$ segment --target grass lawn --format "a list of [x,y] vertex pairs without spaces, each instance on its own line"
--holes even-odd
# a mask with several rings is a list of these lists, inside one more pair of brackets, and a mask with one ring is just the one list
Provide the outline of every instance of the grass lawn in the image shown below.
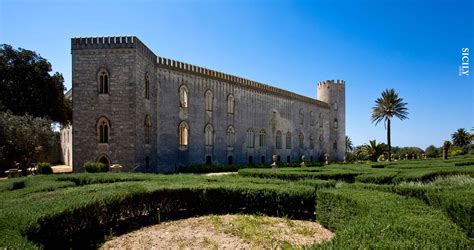
[[141,227],[165,221],[202,215],[242,213],[247,214],[258,214],[317,221],[337,234],[333,239],[321,245],[309,246],[316,248],[346,248],[350,247],[381,248],[474,248],[473,224],[474,220],[474,154],[446,160],[424,160],[402,161],[390,163],[338,164],[322,167],[266,169],[240,169],[238,175],[224,176],[201,176],[189,174],[165,175],[125,173],[69,174],[24,177],[0,181],[0,247],[17,248],[87,248],[96,247],[112,235],[119,235]]

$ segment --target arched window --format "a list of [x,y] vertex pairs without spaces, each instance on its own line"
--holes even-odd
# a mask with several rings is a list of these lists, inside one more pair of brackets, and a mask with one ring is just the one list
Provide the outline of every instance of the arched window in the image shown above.
[[228,156],[228,165],[232,165],[233,163],[233,156]]
[[286,149],[291,149],[291,133],[288,131],[286,135]]
[[247,131],[247,148],[254,148],[255,145],[254,142],[255,137],[254,132],[252,128],[249,128]]
[[338,103],[336,102],[334,102],[334,110],[338,110]]
[[336,150],[337,150],[337,143],[336,139],[333,143],[333,149]]
[[98,120],[97,125],[97,131],[99,139],[99,143],[107,143],[109,142],[110,128],[110,124],[107,118],[103,117],[102,117]]
[[108,94],[109,90],[109,81],[110,77],[108,71],[104,68],[103,68],[99,70],[98,75],[98,80],[99,94]]
[[229,126],[226,133],[227,137],[226,135],[227,146],[229,147],[233,147],[235,144],[235,131],[233,127],[231,126]]
[[234,98],[232,94],[229,94],[227,98],[227,113],[230,114],[234,114],[234,110],[235,102]]
[[144,137],[145,144],[150,144],[151,128],[151,120],[149,115],[147,115],[145,116],[144,127],[144,133],[145,139]]
[[314,126],[315,122],[315,116],[313,111],[311,111],[310,114],[310,126]]
[[335,119],[333,125],[334,129],[337,129],[338,127],[338,121],[339,120]]
[[189,99],[189,93],[188,88],[184,85],[182,85],[179,89],[179,95],[180,103],[180,107],[185,108],[189,107],[188,106],[189,102],[188,97]]
[[259,146],[261,147],[265,147],[266,145],[266,133],[265,129],[261,129],[260,131],[259,140]]
[[323,126],[323,121],[324,123],[323,119],[323,115],[321,112],[319,115],[319,127],[322,128]]
[[205,145],[208,146],[213,146],[213,132],[214,134],[213,126],[211,124],[207,124],[205,128]]
[[310,138],[310,149],[314,149],[314,136],[315,135],[311,134],[309,140]]
[[205,93],[205,110],[208,111],[213,111],[213,95],[211,91],[212,90],[207,90]]
[[282,147],[282,132],[278,130],[276,134],[276,147],[277,149],[281,149]]
[[264,164],[265,162],[265,156],[261,156],[261,163]]
[[97,163],[98,162],[103,163],[106,168],[109,168],[110,162],[107,156],[103,155],[98,159]]
[[319,141],[323,141],[323,136],[322,133],[319,137]]
[[290,163],[291,162],[291,158],[288,154],[287,159],[287,163]]
[[299,138],[299,145],[300,147],[304,147],[304,134],[301,132],[300,131]]
[[150,98],[150,84],[149,75],[147,72],[145,75],[145,98],[148,99]]
[[208,155],[207,157],[206,155],[206,163],[207,165],[211,165],[212,163],[212,157]]
[[303,124],[304,122],[304,113],[303,109],[301,109],[299,110],[300,124]]
[[182,121],[179,125],[179,145],[182,146],[187,146],[188,144],[189,132],[189,128],[188,124],[184,121]]
[[249,156],[249,161],[248,162],[249,164],[253,164],[253,156]]

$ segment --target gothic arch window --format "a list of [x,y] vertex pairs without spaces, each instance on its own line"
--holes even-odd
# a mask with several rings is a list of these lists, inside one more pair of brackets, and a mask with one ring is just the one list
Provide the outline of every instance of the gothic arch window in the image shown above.
[[315,135],[311,134],[309,140],[310,138],[310,149],[314,149],[314,136]]
[[310,114],[310,126],[314,126],[315,122],[315,116],[313,111],[311,111]]
[[254,132],[252,128],[249,128],[247,131],[247,147],[250,148],[254,148],[255,144],[255,136]]
[[259,146],[261,147],[265,147],[266,145],[266,133],[265,129],[261,129],[260,131],[259,138]]
[[188,88],[184,85],[181,85],[179,89],[179,95],[180,107],[185,108],[187,108],[189,104],[189,92]]
[[286,149],[291,149],[291,133],[288,131],[286,135]]
[[213,146],[213,136],[214,132],[213,127],[211,124],[207,124],[205,128],[205,145],[208,146]]
[[279,129],[276,134],[276,147],[277,149],[281,149],[282,147],[282,133]]
[[338,110],[338,103],[336,102],[334,102],[334,109],[335,111]]
[[299,110],[300,124],[303,124],[304,122],[304,113],[303,109],[301,109]]
[[338,120],[336,119],[334,119],[333,126],[334,129],[337,129],[338,127]]
[[108,168],[110,165],[110,161],[108,156],[104,155],[100,156],[97,160],[97,162],[102,163],[103,163],[106,168]]
[[107,143],[109,142],[110,132],[110,124],[107,118],[103,117],[100,117],[97,123],[97,132],[99,139],[99,143]]
[[252,128],[248,128],[250,129],[247,129],[247,148],[254,148],[255,144],[255,137],[254,132]]
[[231,126],[229,126],[226,133],[227,137],[226,135],[227,146],[229,147],[233,147],[235,144],[235,131],[233,127]]
[[149,75],[147,72],[145,75],[145,97],[146,99],[150,99],[150,82]]
[[145,144],[150,144],[151,129],[152,123],[151,125],[151,120],[149,115],[147,115],[145,116],[144,127],[144,133],[145,139],[144,137]]
[[323,114],[321,112],[319,115],[319,127],[322,128],[323,126],[323,122],[324,122],[323,118]]
[[109,82],[110,76],[106,68],[101,68],[98,73],[97,80],[98,78],[98,86],[99,94],[108,94],[109,92]]
[[208,111],[213,111],[213,94],[211,90],[207,90],[205,93],[205,110]]
[[182,146],[186,146],[188,145],[189,135],[189,128],[188,124],[184,121],[182,121],[179,125],[179,145]]
[[234,114],[235,110],[235,100],[232,94],[229,94],[227,98],[227,113],[230,114]]
[[299,138],[299,146],[302,147],[304,146],[304,134],[301,132],[300,131]]

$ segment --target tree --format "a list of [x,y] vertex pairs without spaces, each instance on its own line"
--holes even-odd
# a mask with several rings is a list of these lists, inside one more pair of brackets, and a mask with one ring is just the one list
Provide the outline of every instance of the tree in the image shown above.
[[377,125],[379,122],[384,121],[387,131],[388,156],[388,160],[391,161],[391,142],[390,138],[391,128],[391,120],[394,116],[401,120],[408,119],[408,112],[406,107],[407,103],[403,102],[403,98],[399,97],[397,92],[393,89],[386,89],[382,94],[382,96],[376,99],[375,104],[372,110],[371,120]]
[[453,144],[454,146],[463,147],[464,147],[470,144],[471,142],[471,136],[469,132],[468,132],[463,128],[459,128],[457,131],[452,134],[452,138]]
[[368,144],[364,144],[362,147],[362,152],[363,150],[364,154],[368,156],[369,160],[373,161],[377,161],[378,157],[383,154],[384,150],[384,146],[383,144],[379,144],[375,141],[377,140],[370,140]]
[[439,156],[440,154],[440,149],[434,146],[435,145],[431,145],[427,147],[425,151],[426,153],[426,157],[431,158],[435,158]]
[[445,141],[443,144],[443,159],[448,159],[448,154],[450,146],[451,148],[452,143],[449,141]]
[[0,158],[3,161],[0,164],[3,171],[15,161],[19,163],[24,173],[29,164],[39,156],[39,154],[45,154],[51,150],[55,142],[55,137],[51,127],[51,120],[43,118],[37,118],[29,115],[21,116],[16,116],[9,112],[0,112]]
[[64,81],[63,76],[59,73],[49,74],[52,70],[51,64],[33,51],[22,49],[14,50],[11,45],[3,44],[0,47],[0,111],[5,111],[9,110],[15,115],[21,116],[27,114],[37,117],[43,117],[48,118],[55,122],[60,122],[64,124],[70,121],[71,107],[70,101],[64,99]]
[[345,143],[346,149],[346,153],[352,152],[353,150],[353,144],[350,137],[349,136],[345,136]]

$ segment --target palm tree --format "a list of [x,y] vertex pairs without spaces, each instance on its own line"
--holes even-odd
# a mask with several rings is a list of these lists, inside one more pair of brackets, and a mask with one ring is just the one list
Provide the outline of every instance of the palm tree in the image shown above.
[[457,131],[452,134],[452,139],[454,147],[455,146],[463,147],[469,145],[471,141],[471,136],[469,132],[468,132],[463,128],[459,128]]
[[443,159],[445,159],[445,161],[448,157],[449,148],[451,147],[451,142],[449,141],[445,141],[443,144]]
[[403,98],[398,97],[398,92],[393,89],[387,89],[382,92],[382,96],[376,99],[375,105],[372,109],[372,114],[371,119],[376,125],[383,120],[388,131],[387,132],[388,156],[388,160],[391,161],[391,145],[390,136],[391,120],[393,117],[397,117],[401,120],[408,119],[407,103],[403,102]]
[[351,152],[353,149],[353,144],[350,137],[349,136],[345,136],[345,140],[346,152],[347,153]]
[[383,144],[377,144],[376,140],[371,140],[370,139],[369,144],[365,144],[362,146],[362,150],[369,158],[369,160],[373,161],[377,161],[378,157],[383,154],[384,149]]

